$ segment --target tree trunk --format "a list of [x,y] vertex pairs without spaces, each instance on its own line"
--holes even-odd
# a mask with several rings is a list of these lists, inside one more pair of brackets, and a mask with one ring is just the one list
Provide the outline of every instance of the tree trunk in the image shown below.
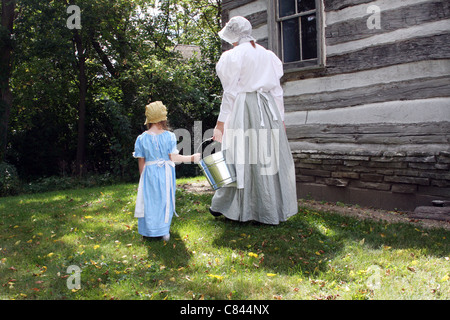
[[15,0],[2,0],[1,27],[0,34],[2,46],[0,48],[0,128],[0,162],[4,161],[6,151],[8,126],[13,97],[10,89],[9,82],[11,74],[11,64],[13,49],[11,35],[13,31],[13,24],[15,16]]
[[86,140],[85,135],[86,111],[87,78],[86,73],[86,59],[83,45],[81,36],[75,28],[74,33],[74,41],[76,46],[78,61],[79,98],[78,115],[78,131],[77,144],[76,167],[76,175],[82,175],[86,172],[85,161]]

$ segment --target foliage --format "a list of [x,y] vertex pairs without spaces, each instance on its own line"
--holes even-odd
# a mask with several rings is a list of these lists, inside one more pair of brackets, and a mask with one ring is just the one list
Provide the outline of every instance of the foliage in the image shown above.
[[[300,202],[299,213],[277,227],[252,223],[236,223],[211,216],[208,211],[212,195],[191,193],[179,188],[176,193],[178,217],[173,218],[170,241],[143,241],[137,230],[137,222],[133,215],[137,184],[118,185],[2,198],[0,202],[0,298],[32,300],[46,299],[97,300],[123,299],[144,300],[181,299],[194,300],[205,299],[236,300],[256,299],[298,300],[354,299],[407,300],[448,300],[450,291],[449,256],[449,231],[442,229],[425,229],[419,224],[390,223],[381,221],[362,220],[329,212],[317,211]],[[71,275],[67,270],[69,266],[78,266],[81,270],[81,289],[71,289],[66,286]],[[177,180],[180,185],[198,183],[198,179]]]
[[105,174],[89,175],[83,177],[73,176],[64,176],[66,177],[58,176],[42,177],[22,185],[19,193],[26,194],[42,193],[46,192],[59,190],[60,191],[78,188],[78,189],[112,185],[119,182],[118,177],[106,173]]
[[[79,104],[81,99],[80,80],[82,55],[85,59],[85,74],[87,82],[85,131],[86,135],[84,147],[86,152],[85,167],[90,174],[101,174],[108,173],[127,181],[136,178],[137,166],[131,155],[135,139],[144,129],[144,107],[149,101],[162,100],[168,107],[170,123],[173,129],[185,128],[191,131],[195,121],[203,121],[204,131],[214,126],[219,106],[220,83],[215,74],[215,64],[220,54],[220,41],[216,35],[220,25],[220,1],[193,1],[189,0],[167,1],[121,1],[93,0],[76,1],[81,10],[81,30],[71,30],[66,27],[67,13],[67,3],[60,1],[23,0],[17,3],[17,15],[14,26],[14,61],[11,82],[14,101],[11,111],[6,160],[14,165],[23,180],[33,180],[46,176],[58,175],[63,177],[75,174],[75,162],[78,149],[80,118]],[[198,55],[184,61],[176,49],[177,44],[198,45],[201,49]],[[80,36],[83,52],[79,52],[75,44],[76,35]]]
[[20,181],[15,167],[11,165],[4,162],[0,162],[0,196],[6,196],[15,195],[19,193],[20,187]]

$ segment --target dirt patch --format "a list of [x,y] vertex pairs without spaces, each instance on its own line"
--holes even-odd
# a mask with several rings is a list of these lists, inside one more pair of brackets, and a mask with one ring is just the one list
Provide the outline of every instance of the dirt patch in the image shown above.
[[312,200],[301,200],[299,202],[300,206],[308,207],[319,211],[334,212],[341,215],[349,216],[361,219],[368,219],[380,221],[380,220],[392,223],[409,223],[425,228],[442,228],[450,231],[450,222],[430,219],[421,219],[411,218],[412,212],[391,211],[369,208],[364,208],[357,206],[329,203],[325,203]]
[[214,191],[211,187],[207,181],[197,181],[199,182],[186,183],[177,185],[177,188],[179,188],[184,190],[188,192],[206,194],[214,194]]
[[[450,231],[450,222],[428,219],[418,219],[410,217],[412,212],[391,211],[369,208],[365,208],[353,205],[349,205],[324,202],[320,202],[313,200],[306,200],[302,199],[298,201],[300,206],[311,208],[319,211],[334,212],[341,215],[354,217],[360,219],[369,219],[379,221],[385,221],[391,223],[408,223],[425,228],[442,228]],[[214,194],[214,193],[207,181],[198,181],[191,183],[178,185],[177,187],[187,191],[187,192],[200,193]]]

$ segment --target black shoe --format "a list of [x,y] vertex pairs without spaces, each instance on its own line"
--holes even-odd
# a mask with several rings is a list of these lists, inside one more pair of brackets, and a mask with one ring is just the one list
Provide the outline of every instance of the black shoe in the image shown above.
[[222,215],[222,213],[213,211],[213,209],[212,211],[210,207],[209,209],[209,211],[214,217],[218,217]]

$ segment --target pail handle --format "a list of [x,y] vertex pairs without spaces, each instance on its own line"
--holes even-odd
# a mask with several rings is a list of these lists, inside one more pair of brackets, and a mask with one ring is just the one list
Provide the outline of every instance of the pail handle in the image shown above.
[[[209,138],[203,141],[198,147],[196,151],[198,153],[200,152],[198,152],[202,145],[206,142],[213,140],[213,137],[212,137],[210,138]],[[202,153],[201,154],[202,156]]]

